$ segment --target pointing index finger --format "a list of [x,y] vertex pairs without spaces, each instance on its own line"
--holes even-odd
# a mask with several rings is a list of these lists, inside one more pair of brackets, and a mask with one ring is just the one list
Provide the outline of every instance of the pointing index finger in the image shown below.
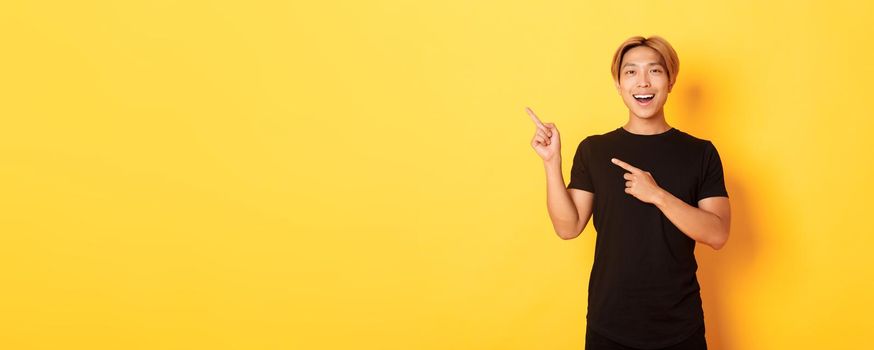
[[529,107],[526,107],[526,111],[534,122],[539,128],[547,129],[534,113]]
[[616,158],[611,158],[611,161],[615,164],[632,173],[636,173],[641,172],[641,170],[627,163]]

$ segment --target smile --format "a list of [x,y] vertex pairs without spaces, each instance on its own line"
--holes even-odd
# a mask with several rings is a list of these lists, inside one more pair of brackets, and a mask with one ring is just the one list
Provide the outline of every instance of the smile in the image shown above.
[[654,94],[634,94],[636,95],[631,95],[636,99],[637,103],[644,106],[650,104],[651,102],[654,98]]

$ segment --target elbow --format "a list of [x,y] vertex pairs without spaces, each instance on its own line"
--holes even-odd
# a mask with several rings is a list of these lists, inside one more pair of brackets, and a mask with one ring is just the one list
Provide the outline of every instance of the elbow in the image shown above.
[[559,231],[556,232],[559,237],[564,240],[568,240],[573,239],[579,237],[585,227],[586,223],[588,222],[583,222],[582,224],[578,224],[574,227],[573,231],[567,231],[563,232]]
[[578,218],[575,220],[560,220],[562,221],[553,220],[553,227],[556,234],[563,240],[570,240],[579,237],[582,233],[588,223],[588,218],[581,220]]
[[579,236],[579,234],[557,232],[557,235],[563,240],[570,240],[575,238]]
[[578,226],[576,227],[575,227],[573,231],[560,231],[556,230],[555,232],[558,236],[560,238],[567,241],[575,238],[579,237],[582,232],[583,234],[583,229]]
[[723,233],[718,237],[718,238],[710,242],[709,245],[715,250],[720,250],[724,247],[727,242],[728,238],[728,233],[727,231]]
[[561,239],[566,240],[570,240],[576,238],[580,235],[582,230],[575,230],[573,231],[556,231],[557,234]]
[[725,241],[720,241],[722,242],[715,242],[710,244],[711,247],[715,250],[720,250],[724,247],[725,243]]

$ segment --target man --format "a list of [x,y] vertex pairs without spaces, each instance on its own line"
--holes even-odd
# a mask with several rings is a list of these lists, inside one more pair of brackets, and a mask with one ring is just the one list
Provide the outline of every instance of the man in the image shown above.
[[638,36],[627,39],[615,52],[611,70],[617,91],[629,110],[628,122],[620,128],[601,134],[588,136],[580,142],[574,157],[569,184],[565,187],[562,175],[559,131],[553,123],[542,123],[531,110],[526,109],[538,128],[531,144],[544,163],[547,179],[547,207],[555,232],[563,239],[573,239],[581,233],[592,215],[597,234],[594,259],[589,286],[586,340],[586,349],[707,349],[694,249],[697,241],[718,250],[726,244],[730,228],[730,206],[724,182],[721,160],[715,146],[708,140],[696,138],[667,124],[664,113],[664,106],[677,77],[679,62],[675,51],[667,41],[657,35],[647,38]]

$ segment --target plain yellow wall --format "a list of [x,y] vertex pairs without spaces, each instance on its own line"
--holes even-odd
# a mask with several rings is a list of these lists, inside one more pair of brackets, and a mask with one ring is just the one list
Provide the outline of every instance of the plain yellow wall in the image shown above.
[[871,2],[664,2],[278,1],[13,1],[0,4],[0,156],[0,238],[0,349],[582,349],[584,339],[587,287],[596,235],[591,225],[575,240],[563,241],[552,231],[545,204],[545,176],[541,162],[529,145],[535,128],[523,109],[528,106],[561,130],[566,181],[575,147],[583,137],[611,130],[627,122],[627,111],[612,85],[608,64],[616,47],[628,36],[661,34],[677,48],[681,69],[665,112],[670,125],[715,143],[722,157],[733,210],[732,236],[723,251],[697,245],[709,345],[713,349],[850,349],[870,345],[874,293],[872,207],[874,168],[874,53]]

